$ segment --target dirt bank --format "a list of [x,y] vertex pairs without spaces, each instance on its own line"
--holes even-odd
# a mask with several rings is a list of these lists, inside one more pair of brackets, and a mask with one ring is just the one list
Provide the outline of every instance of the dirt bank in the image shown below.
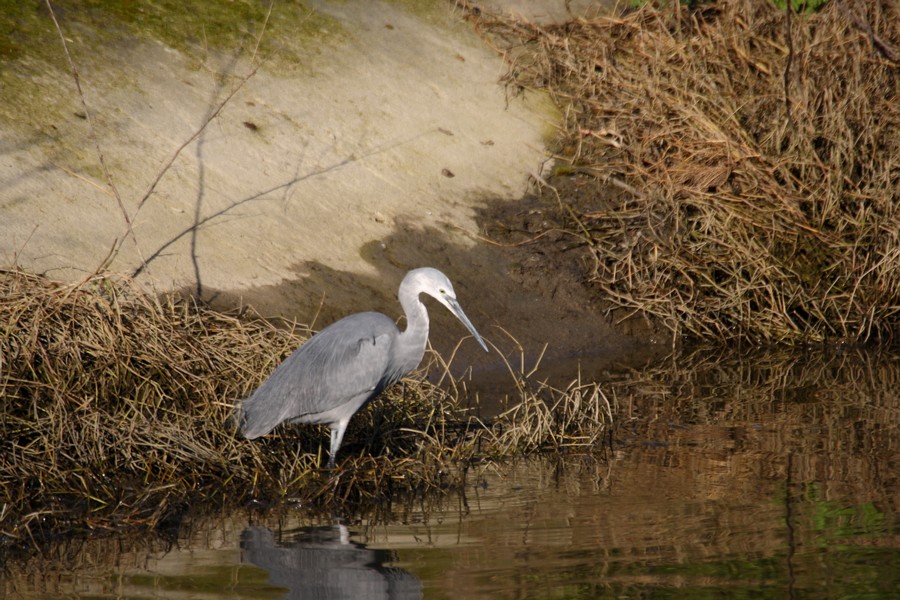
[[[76,281],[101,268],[131,276],[153,294],[176,290],[202,297],[221,309],[252,304],[262,313],[321,326],[344,314],[371,308],[400,317],[395,291],[406,269],[429,264],[445,271],[457,285],[462,304],[484,334],[514,357],[519,340],[533,356],[549,341],[553,353],[564,355],[620,346],[620,338],[585,293],[565,245],[503,247],[487,241],[504,219],[521,213],[533,220],[545,209],[529,198],[530,183],[547,168],[560,114],[543,92],[513,95],[499,82],[507,67],[453,3],[310,2],[305,10],[275,4],[272,13],[218,5],[182,15],[148,13],[140,21],[114,7],[59,1],[52,16],[46,9],[12,16],[17,40],[3,83],[10,100],[0,115],[0,211],[0,261],[58,279]],[[434,344],[443,352],[455,346],[463,331],[436,313]],[[499,356],[467,356],[477,368],[497,368]],[[75,89],[71,66],[76,68],[84,98]],[[68,43],[64,49],[53,16]]]

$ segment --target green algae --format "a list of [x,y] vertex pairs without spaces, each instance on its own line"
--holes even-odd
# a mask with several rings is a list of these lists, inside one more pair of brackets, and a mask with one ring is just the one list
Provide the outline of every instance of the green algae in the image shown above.
[[[104,87],[119,88],[133,84],[136,79],[125,74],[129,67],[118,64],[122,51],[142,43],[160,43],[181,53],[194,69],[208,67],[211,58],[222,55],[237,56],[258,62],[265,61],[268,68],[275,71],[306,67],[310,60],[303,57],[345,34],[337,20],[300,2],[278,2],[271,9],[264,3],[243,1],[219,2],[160,0],[138,3],[121,0],[59,0],[51,3],[53,14],[42,0],[0,0],[0,81],[4,102],[0,103],[0,121],[10,130],[19,130],[33,141],[46,142],[59,137],[59,124],[84,117],[66,53],[67,49],[82,78],[88,73],[94,82],[101,73]],[[66,40],[65,49],[53,19],[54,15]]]

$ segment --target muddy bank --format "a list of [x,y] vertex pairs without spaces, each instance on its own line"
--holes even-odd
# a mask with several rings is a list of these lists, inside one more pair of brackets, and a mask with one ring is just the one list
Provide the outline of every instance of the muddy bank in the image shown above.
[[[499,82],[507,65],[455,3],[368,3],[360,10],[339,2],[311,2],[306,11],[274,4],[272,12],[224,6],[175,15],[154,7],[141,19],[102,1],[89,8],[61,0],[53,16],[45,9],[13,18],[18,36],[3,84],[7,94],[18,99],[0,111],[0,180],[0,261],[65,281],[77,281],[98,269],[133,277],[153,295],[178,290],[228,310],[251,304],[259,313],[321,328],[342,315],[375,309],[400,318],[395,289],[406,270],[428,264],[450,275],[469,314],[499,348],[499,355],[477,356],[463,343],[459,362],[483,370],[506,370],[500,356],[515,360],[523,351],[532,362],[548,343],[548,358],[593,354],[623,361],[646,336],[611,327],[597,300],[583,290],[584,274],[562,242],[503,248],[503,219],[532,218],[544,210],[530,185],[548,169],[560,114],[545,92],[518,93]],[[597,10],[585,3],[517,7],[494,2],[494,8],[549,21]],[[446,354],[463,334],[440,310],[435,312],[434,347]],[[51,16],[69,38],[70,65]],[[74,88],[71,67],[77,69],[84,97]]]

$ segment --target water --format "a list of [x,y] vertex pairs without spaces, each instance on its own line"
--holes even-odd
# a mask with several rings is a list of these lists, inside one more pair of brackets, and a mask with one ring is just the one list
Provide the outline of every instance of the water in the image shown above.
[[848,353],[833,355],[761,355],[739,358],[707,355],[674,361],[663,367],[609,378],[605,390],[620,407],[615,441],[595,459],[576,456],[534,459],[473,469],[464,494],[393,503],[387,513],[335,520],[309,517],[301,507],[287,507],[261,515],[245,512],[190,517],[172,538],[111,536],[62,542],[23,562],[8,565],[0,590],[8,598],[618,598],[900,598],[900,361],[896,356]]

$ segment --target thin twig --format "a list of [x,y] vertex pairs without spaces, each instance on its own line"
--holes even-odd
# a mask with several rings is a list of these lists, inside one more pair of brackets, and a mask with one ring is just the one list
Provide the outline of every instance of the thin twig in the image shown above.
[[88,123],[89,134],[108,185],[114,196],[127,226],[127,234],[134,242],[138,248],[137,240],[132,225],[132,218],[130,217],[109,170],[103,153],[100,147],[99,140],[93,124],[92,112],[87,103],[80,82],[78,70],[70,53],[67,42],[52,6],[50,0],[44,0],[47,8],[61,41],[72,75],[85,116]]
[[786,116],[790,131],[794,129],[794,124],[792,112],[790,82],[791,80],[791,73],[794,57],[792,25],[792,9],[791,4],[792,0],[785,0],[785,9],[786,13],[785,24],[785,33],[788,51],[783,74],[784,97]]

